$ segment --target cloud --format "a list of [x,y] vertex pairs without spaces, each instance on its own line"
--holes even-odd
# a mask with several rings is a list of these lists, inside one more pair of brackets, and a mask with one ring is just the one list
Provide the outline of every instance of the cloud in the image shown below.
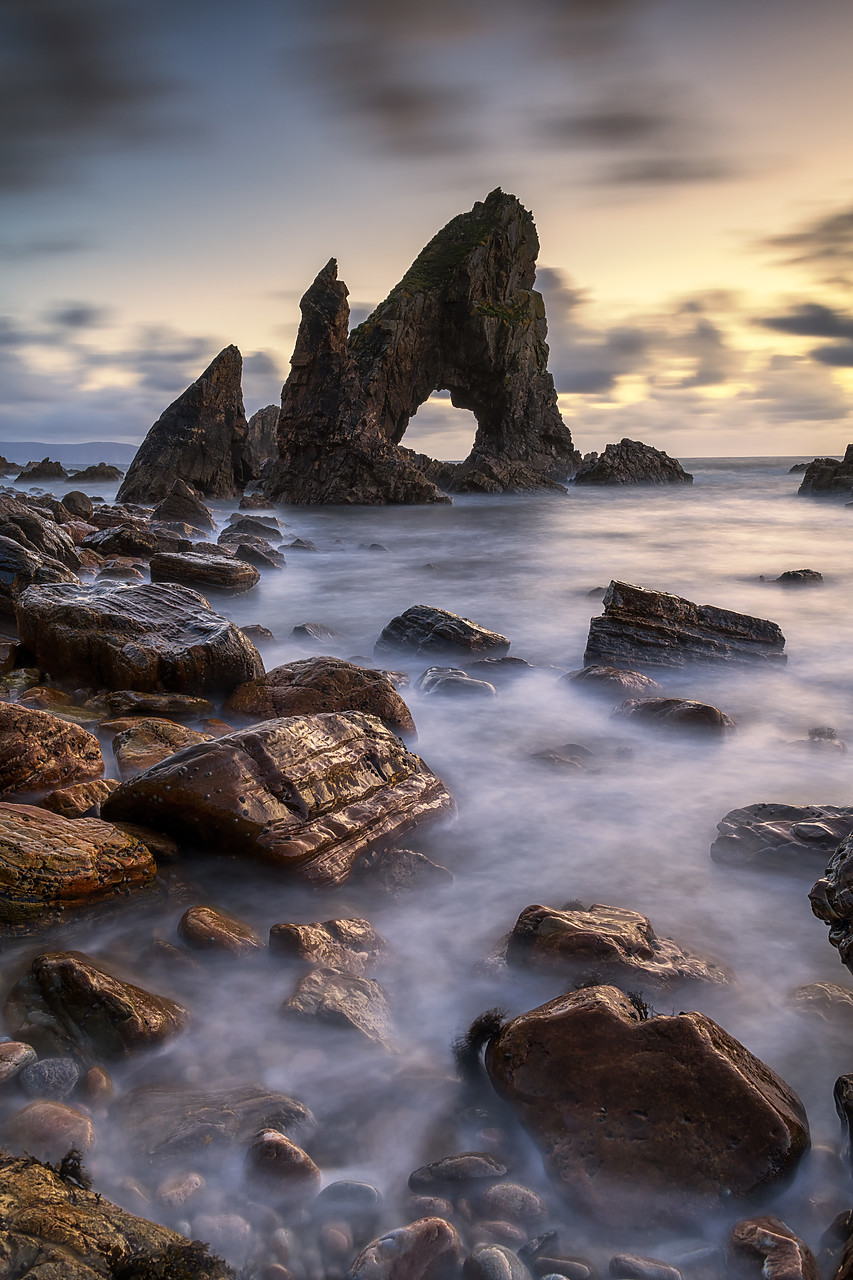
[[847,273],[853,271],[853,207],[844,207],[810,220],[795,231],[782,235],[766,238],[759,243],[765,248],[772,250],[781,261],[790,265],[803,265],[817,268],[822,272],[832,272],[826,281],[849,286],[853,282]]
[[814,348],[809,353],[811,358],[823,364],[838,367],[853,367],[853,341],[830,346]]
[[698,157],[675,155],[652,155],[640,159],[621,162],[604,169],[597,180],[603,185],[654,186],[669,186],[711,182],[728,181],[740,176],[742,172],[740,166],[729,160],[716,156]]
[[[17,262],[29,262],[38,259],[77,253],[91,250],[92,242],[84,237],[45,236],[27,240],[10,241],[0,244],[0,261]],[[0,151],[2,151],[2,142],[0,142]]]
[[101,327],[107,323],[111,312],[106,308],[78,302],[66,304],[47,314],[49,321],[63,329],[80,330]]
[[816,337],[853,339],[853,315],[849,315],[822,304],[814,303],[802,303],[791,310],[787,315],[764,317],[757,322],[767,328],[795,335]]

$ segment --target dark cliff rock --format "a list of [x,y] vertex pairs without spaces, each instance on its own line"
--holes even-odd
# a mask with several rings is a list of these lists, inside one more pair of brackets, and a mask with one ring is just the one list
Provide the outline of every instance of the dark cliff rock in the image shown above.
[[243,489],[248,480],[243,455],[248,430],[241,390],[242,356],[234,345],[224,349],[193,384],[167,408],[150,430],[131,463],[117,496],[117,502],[158,502],[170,493],[176,477],[180,477],[206,497],[233,497]]
[[[348,307],[334,259],[324,268],[302,300],[302,320],[279,418],[279,458],[264,479],[264,492],[273,499],[297,502],[403,503],[441,500],[434,485],[454,491],[497,492],[561,487],[577,461],[570,434],[561,419],[548,362],[544,302],[533,287],[539,243],[532,217],[516,198],[497,190],[449,223],[434,237],[381,305],[347,338]],[[479,422],[473,450],[463,464],[439,463],[397,447],[415,410],[437,389],[447,389],[455,406],[471,410]]]
[[624,438],[617,444],[607,444],[604,453],[584,461],[575,475],[575,483],[599,485],[653,484],[657,485],[677,483],[692,484],[693,476],[685,471],[679,462],[663,452],[643,443]]
[[713,663],[724,661],[748,661],[786,663],[784,636],[776,623],[708,605],[699,605],[674,595],[615,581],[610,584],[604,599],[604,614],[591,620],[584,665],[661,666],[684,667],[688,662]]
[[291,373],[283,389],[278,431],[279,456],[265,476],[263,492],[273,500],[299,504],[324,503],[369,504],[442,502],[447,500],[379,430],[362,393],[356,366],[347,348],[349,313],[346,285],[337,279],[337,263],[332,259],[321,271],[301,301],[302,318],[291,363]]
[[816,458],[806,467],[803,479],[798,490],[798,495],[817,496],[851,495],[853,491],[853,443],[847,446],[844,458],[840,461],[833,458]]
[[243,455],[247,482],[259,479],[263,465],[269,459],[277,457],[278,425],[280,410],[279,405],[269,405],[259,410],[249,418],[246,440]]
[[829,942],[838,949],[841,961],[853,974],[853,903],[851,897],[850,887],[853,882],[853,835],[848,835],[839,845],[828,863],[824,876],[815,883],[809,895],[813,912],[829,926]]
[[68,473],[61,464],[46,457],[40,461],[29,461],[15,478],[17,482],[31,482],[47,480],[68,479]]

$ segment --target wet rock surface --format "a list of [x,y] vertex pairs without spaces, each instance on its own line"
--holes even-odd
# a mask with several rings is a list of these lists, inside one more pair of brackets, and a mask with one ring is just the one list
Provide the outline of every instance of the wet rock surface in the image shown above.
[[604,596],[604,614],[591,620],[584,666],[599,664],[621,666],[683,667],[690,662],[704,663],[735,662],[785,663],[784,637],[775,623],[707,605],[697,605],[683,598],[614,580]]
[[225,714],[262,719],[333,712],[356,711],[375,716],[395,733],[414,734],[415,726],[409,709],[383,672],[370,669],[333,657],[319,656],[291,662],[273,669],[259,679],[240,686],[231,693],[224,706]]
[[676,1221],[706,1212],[730,1197],[744,1198],[791,1175],[809,1146],[808,1126],[800,1100],[780,1078],[711,1020],[699,1013],[644,1018],[628,997],[612,987],[598,986],[569,993],[513,1020],[489,1042],[485,1063],[494,1087],[513,1108],[539,1145],[554,1184],[572,1203],[603,1220]]
[[338,884],[346,880],[356,859],[373,845],[391,842],[414,825],[453,811],[453,800],[441,781],[376,719],[357,713],[284,718],[267,722],[188,748],[119,787],[106,801],[102,811],[109,820],[150,821],[181,838],[206,842],[230,853],[261,858],[316,884]]
[[741,1220],[732,1231],[729,1248],[732,1261],[750,1275],[768,1280],[821,1280],[821,1274],[816,1259],[806,1244],[780,1219],[769,1215]]
[[621,699],[626,695],[646,697],[662,690],[662,686],[652,678],[638,671],[626,670],[610,666],[592,665],[578,671],[570,672],[560,678],[560,682],[615,698]]
[[140,721],[134,725],[117,733],[112,745],[118,767],[122,778],[128,778],[151,767],[187,746],[212,739],[212,735],[195,731],[166,719],[148,718]]
[[435,653],[474,654],[490,653],[497,655],[507,654],[511,642],[504,636],[489,630],[470,620],[445,610],[425,605],[414,605],[390,621],[383,630],[374,647],[375,653],[380,656],[410,651],[419,656],[429,656]]
[[284,923],[273,925],[270,931],[270,950],[275,954],[304,961],[310,964],[360,975],[374,967],[382,957],[386,946],[385,942],[367,920],[343,918],[308,924]]
[[252,954],[264,946],[258,933],[244,921],[223,909],[202,905],[188,908],[178,923],[178,934],[191,948],[240,956]]
[[80,584],[76,574],[58,561],[27,549],[17,541],[0,534],[0,615],[9,618],[14,618],[15,603],[22,592],[34,584],[67,583]]
[[758,803],[730,811],[717,825],[719,835],[711,846],[711,857],[716,861],[733,865],[796,867],[810,864],[810,854],[826,858],[853,830],[853,809],[830,806],[796,806],[777,803]]
[[97,587],[31,587],[17,600],[16,614],[21,638],[37,659],[57,677],[93,681],[112,689],[156,692],[192,690],[194,695],[229,691],[241,682],[258,677],[264,669],[256,649],[235,625],[211,610],[204,597],[184,586],[149,584],[136,587],[112,589]]
[[151,517],[153,521],[180,522],[199,530],[214,531],[216,526],[212,511],[202,501],[196,491],[182,479],[174,480],[171,490],[155,507]]
[[153,556],[150,563],[151,581],[157,582],[186,584],[206,590],[213,590],[230,594],[240,594],[253,588],[260,579],[259,569],[242,559],[188,552],[179,553],[165,552]]
[[812,569],[787,570],[774,580],[777,584],[792,587],[820,585],[824,581],[822,573]]
[[281,1014],[287,1018],[311,1019],[334,1028],[356,1033],[366,1041],[385,1046],[389,1045],[391,1036],[390,1015],[386,998],[381,985],[372,979],[327,968],[315,968],[303,976],[282,1006]]
[[241,389],[242,357],[234,345],[224,349],[193,384],[167,408],[150,430],[130,465],[118,493],[117,502],[159,502],[171,492],[176,477],[180,477],[205,497],[235,497],[251,478],[243,456],[248,430]]
[[642,698],[625,700],[614,712],[614,716],[634,722],[647,723],[656,728],[669,729],[700,736],[724,738],[732,733],[736,727],[734,720],[718,708],[695,700],[674,698]]
[[809,895],[813,913],[829,926],[829,942],[837,948],[841,961],[853,973],[853,872],[853,835],[848,835],[840,844],[828,862],[824,876],[815,883]]
[[806,468],[797,494],[804,496],[850,496],[853,491],[853,445],[848,445],[843,459],[825,458],[815,458]]
[[70,952],[43,953],[35,959],[27,973],[10,992],[4,1011],[7,1024],[18,1029],[18,1035],[37,1044],[46,1042],[80,1053],[119,1057],[161,1044],[183,1029],[188,1019],[188,1012],[174,1001],[121,980],[86,955]]
[[348,1272],[348,1280],[422,1280],[441,1266],[452,1267],[463,1251],[458,1233],[450,1223],[441,1218],[427,1217],[395,1229],[368,1244],[353,1261]]
[[575,476],[575,483],[582,485],[624,485],[645,484],[662,485],[675,483],[692,484],[693,476],[685,471],[679,462],[663,452],[643,443],[624,438],[617,444],[608,444],[601,455],[594,455],[579,466]]
[[157,870],[149,849],[137,839],[96,818],[69,819],[33,806],[0,803],[0,925],[12,930],[57,922],[67,912],[111,901],[150,887]]
[[557,909],[538,905],[528,906],[520,915],[507,941],[506,962],[517,967],[571,973],[576,965],[597,966],[627,977],[666,984],[687,979],[724,983],[729,980],[726,972],[718,966],[686,952],[673,940],[658,937],[647,917],[624,908],[595,904],[588,908]]
[[448,667],[430,667],[418,678],[417,688],[423,695],[453,698],[476,699],[495,699],[497,692],[494,685],[485,680],[474,678],[461,669]]
[[81,726],[69,723],[48,712],[29,708],[16,704],[0,702],[0,797],[35,792],[98,778],[104,773],[104,763],[98,739]]
[[54,1169],[25,1158],[0,1156],[0,1255],[4,1262],[6,1280],[33,1280],[36,1276],[59,1280],[100,1280],[122,1274],[122,1266],[132,1275],[180,1276],[190,1280],[233,1280],[234,1274],[223,1262],[174,1231],[128,1213],[96,1193],[62,1178]]

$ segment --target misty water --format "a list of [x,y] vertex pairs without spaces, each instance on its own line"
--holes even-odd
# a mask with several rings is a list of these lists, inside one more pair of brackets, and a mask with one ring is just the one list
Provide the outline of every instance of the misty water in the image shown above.
[[[197,853],[164,865],[157,899],[61,930],[49,942],[85,951],[144,986],[181,999],[192,1011],[192,1027],[162,1050],[111,1067],[118,1094],[147,1082],[213,1088],[252,1081],[293,1095],[313,1109],[319,1128],[304,1139],[329,1181],[349,1177],[374,1183],[387,1197],[381,1228],[404,1224],[407,1174],[425,1162],[457,1151],[486,1149],[506,1115],[460,1111],[450,1045],[478,1013],[497,1004],[515,1015],[562,992],[561,978],[508,971],[484,963],[527,904],[606,903],[644,912],[658,933],[732,970],[730,985],[677,987],[662,995],[635,982],[660,1013],[696,1008],[712,1017],[789,1082],[807,1107],[814,1148],[794,1183],[766,1203],[813,1244],[852,1193],[831,1093],[836,1076],[853,1069],[850,1029],[790,1006],[791,991],[813,981],[852,984],[808,902],[808,890],[824,869],[821,854],[788,871],[723,867],[708,857],[717,822],[731,809],[761,801],[850,805],[850,755],[792,744],[825,725],[853,743],[850,511],[841,503],[798,499],[789,459],[685,461],[696,483],[667,489],[571,489],[563,495],[461,496],[447,507],[280,509],[285,535],[311,539],[317,551],[285,551],[287,568],[268,572],[248,595],[210,601],[239,624],[261,623],[277,637],[261,651],[267,668],[321,651],[373,665],[373,645],[387,621],[415,602],[455,611],[511,638],[511,651],[537,669],[499,685],[495,700],[427,698],[414,686],[427,661],[400,657],[379,664],[408,672],[412,682],[401,690],[418,725],[417,751],[456,796],[458,819],[415,831],[405,842],[453,872],[453,883],[389,897],[363,884],[317,895],[255,864]],[[735,718],[738,732],[721,744],[674,738],[611,719],[612,703],[558,682],[561,673],[581,667],[589,621],[603,607],[594,589],[622,579],[778,622],[787,640],[788,665],[655,672],[670,693],[711,702]],[[375,976],[388,993],[394,1024],[393,1050],[369,1048],[333,1029],[304,1028],[279,1016],[301,969],[266,953],[248,959],[200,957],[189,973],[147,958],[153,936],[176,942],[176,924],[188,905],[201,902],[225,908],[250,922],[265,938],[272,924],[365,916],[389,943]],[[105,1115],[96,1117],[97,1144],[88,1161],[97,1189],[134,1211],[187,1231],[196,1212],[244,1212],[242,1152],[201,1167],[209,1189],[198,1205],[169,1211],[152,1194],[167,1168],[153,1174]],[[533,1144],[516,1133],[513,1175],[547,1195],[568,1252],[593,1254],[616,1243],[673,1260],[704,1238],[720,1241],[743,1205],[691,1232],[620,1237],[574,1216],[552,1195]],[[532,756],[571,741],[593,753],[589,771],[559,770]],[[824,574],[824,585],[791,590],[761,579],[806,566]],[[308,646],[289,637],[295,624],[320,621],[341,634],[333,642]],[[7,949],[4,966],[7,986],[44,943]],[[251,1247],[239,1245],[229,1259],[241,1265]],[[107,776],[117,776],[105,734]],[[219,503],[223,523],[236,505]]]

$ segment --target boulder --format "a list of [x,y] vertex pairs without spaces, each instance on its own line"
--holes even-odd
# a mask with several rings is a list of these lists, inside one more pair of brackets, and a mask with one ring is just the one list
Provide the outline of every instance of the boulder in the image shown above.
[[36,1052],[31,1046],[24,1043],[13,1041],[0,1042],[0,1086],[17,1077],[21,1070],[35,1062],[37,1058]]
[[367,920],[343,918],[310,924],[281,923],[272,926],[269,937],[271,952],[316,966],[362,975],[382,958],[386,945],[384,939],[376,932]]
[[249,1084],[214,1090],[202,1091],[179,1087],[143,1086],[124,1095],[113,1106],[112,1115],[121,1127],[133,1151],[154,1162],[195,1162],[213,1166],[220,1172],[223,1153],[245,1146],[261,1130],[271,1127],[290,1136],[314,1124],[311,1112],[301,1103],[287,1095]]
[[[33,1102],[9,1116],[3,1128],[4,1145],[26,1153],[28,1158],[60,1160],[70,1152],[76,1151],[78,1157],[91,1149],[95,1142],[95,1131],[89,1116],[73,1107],[55,1100],[43,1099]],[[0,1204],[2,1204],[3,1182],[0,1178]],[[0,1217],[0,1241],[5,1223]],[[4,1160],[5,1152],[0,1152],[0,1163]],[[8,1171],[0,1164],[3,1174]]]
[[195,490],[180,478],[174,481],[170,491],[155,507],[151,517],[152,521],[179,522],[187,525],[194,529],[213,531],[216,526],[212,511],[201,500]]
[[604,598],[605,614],[591,620],[584,665],[683,667],[690,662],[707,663],[734,662],[786,663],[784,635],[775,623],[707,605],[697,605],[683,598],[613,580]]
[[237,956],[245,956],[262,949],[263,943],[258,933],[244,921],[224,910],[204,905],[189,907],[178,923],[178,934],[192,949],[212,951]]
[[479,1192],[486,1186],[490,1186],[508,1174],[510,1168],[504,1159],[492,1153],[476,1151],[454,1154],[431,1162],[413,1171],[408,1178],[408,1188],[414,1192],[435,1195],[453,1195],[461,1192]]
[[188,1021],[188,1011],[172,1000],[120,980],[100,964],[78,951],[41,953],[10,992],[5,1007],[6,1023],[38,1047],[39,1043],[55,1044],[60,1050],[115,1058],[160,1045],[182,1030]]
[[99,811],[100,806],[110,792],[120,784],[114,779],[98,779],[92,781],[79,783],[53,791],[40,802],[40,807],[66,818],[79,818],[91,810]]
[[98,739],[81,726],[68,722],[49,712],[29,708],[16,703],[0,702],[0,797],[36,792],[102,777],[104,770],[104,763]]
[[237,560],[244,561],[258,569],[280,569],[286,567],[286,562],[283,555],[261,539],[253,538],[253,539],[240,542],[233,547],[233,553]]
[[730,811],[717,825],[719,834],[711,846],[711,857],[716,861],[733,865],[796,867],[809,864],[810,854],[824,858],[835,850],[839,842],[853,832],[853,807],[817,806],[795,806],[778,803],[758,803]]
[[478,1243],[466,1258],[463,1267],[463,1280],[530,1280],[531,1272],[525,1264],[513,1250],[507,1246],[493,1243]]
[[419,678],[416,686],[424,696],[433,696],[455,698],[493,700],[497,693],[494,685],[485,680],[477,679],[468,675],[464,670],[450,667],[430,667]]
[[346,1280],[426,1280],[429,1276],[442,1274],[444,1269],[451,1274],[463,1250],[458,1233],[450,1223],[439,1217],[425,1217],[391,1231],[367,1244],[350,1264]]
[[479,655],[485,653],[505,655],[510,647],[510,641],[504,636],[491,631],[468,619],[436,607],[425,605],[413,605],[390,621],[383,630],[374,647],[376,655],[394,655],[410,652],[417,656],[430,656],[443,653]]
[[346,287],[337,277],[337,264],[333,258],[319,273],[300,302],[302,316],[288,378],[282,392],[282,404],[278,424],[277,456],[264,471],[262,492],[268,499],[296,504],[326,503],[379,505],[389,503],[447,502],[446,497],[388,440],[367,408],[354,358],[348,350],[349,312]]
[[[0,1156],[0,1256],[4,1261],[4,1280],[104,1280],[113,1276],[157,1277],[187,1280],[234,1280],[234,1271],[207,1252],[207,1246],[147,1220],[134,1216],[82,1185],[81,1180],[30,1159]],[[56,1150],[50,1153],[56,1160],[66,1153]],[[78,1141],[69,1145],[83,1147]]]
[[648,1224],[689,1219],[773,1187],[792,1175],[810,1143],[807,1121],[800,1099],[777,1075],[710,1019],[699,1013],[649,1017],[615,987],[596,986],[569,993],[512,1020],[488,1044],[485,1063],[495,1089],[509,1103],[540,1148],[553,1183],[576,1207],[607,1222]]
[[81,567],[81,556],[69,534],[55,521],[32,509],[16,505],[16,509],[9,511],[7,503],[7,511],[0,518],[0,535],[15,541],[37,556],[55,561],[74,571]]
[[16,482],[28,483],[47,480],[64,480],[69,478],[68,473],[60,463],[46,457],[40,461],[31,461],[26,464],[15,478]]
[[786,571],[773,581],[784,586],[799,586],[818,585],[824,582],[823,575],[818,571],[811,569],[799,569]]
[[622,702],[613,712],[614,716],[664,729],[669,729],[704,737],[726,738],[736,729],[734,720],[716,707],[695,700],[674,698],[633,698]]
[[220,543],[238,540],[247,537],[261,537],[267,540],[281,541],[284,535],[280,532],[284,523],[274,516],[247,516],[232,512],[228,525],[222,532],[216,540]]
[[80,545],[96,552],[103,557],[132,557],[147,560],[158,550],[159,542],[158,535],[147,526],[139,522],[128,522],[101,529],[85,537]]
[[171,719],[185,719],[210,716],[214,709],[213,704],[208,699],[176,692],[158,693],[149,691],[120,690],[103,694],[103,703],[114,716],[146,716],[165,717]]
[[121,778],[131,777],[166,759],[185,747],[193,744],[212,740],[212,735],[195,731],[165,719],[147,718],[116,734],[112,745]]
[[267,1128],[257,1134],[247,1152],[245,1167],[250,1179],[261,1184],[269,1195],[278,1203],[297,1204],[307,1199],[313,1199],[320,1189],[322,1178],[320,1170],[304,1150],[277,1129]]
[[117,502],[158,502],[169,494],[177,476],[192,485],[203,497],[230,498],[241,492],[250,478],[243,456],[248,429],[241,391],[242,356],[233,344],[221,351],[199,378],[168,407],[150,430],[130,465],[117,495]]
[[94,506],[90,497],[81,490],[71,490],[62,497],[61,503],[70,516],[80,521],[88,521],[93,513]]
[[788,1004],[794,1009],[814,1016],[835,1029],[846,1033],[853,1029],[853,991],[831,982],[820,981],[801,986],[792,991],[788,999]]
[[623,979],[669,985],[676,981],[692,979],[725,984],[730,976],[718,966],[686,952],[673,940],[658,937],[646,916],[624,908],[593,904],[590,908],[572,907],[561,910],[534,904],[523,910],[507,940],[506,961],[514,967],[562,973],[567,979],[577,974],[580,966],[600,968]]
[[410,849],[381,847],[370,850],[361,856],[353,869],[353,876],[392,896],[432,886],[439,887],[452,883],[454,877],[448,869],[432,861],[421,853]]
[[320,656],[290,662],[274,669],[258,679],[240,686],[231,693],[224,706],[225,714],[246,716],[257,719],[347,711],[359,711],[376,717],[395,733],[415,734],[415,726],[409,709],[383,672],[362,667],[335,657]]
[[125,475],[124,471],[115,466],[101,462],[73,472],[73,479],[78,482],[87,484],[110,483],[120,479]]
[[230,594],[241,594],[251,589],[261,579],[258,569],[244,560],[200,553],[161,553],[152,557],[150,568],[152,582],[178,583]]
[[49,557],[37,554],[28,550],[16,540],[0,535],[0,615],[6,618],[15,618],[15,604],[19,596],[27,587],[37,584],[69,583],[80,585],[80,580],[76,574],[57,561]]
[[111,820],[146,821],[192,843],[263,859],[314,884],[336,885],[346,881],[357,858],[372,846],[387,844],[412,827],[454,809],[453,799],[440,780],[376,719],[356,712],[276,719],[187,748],[122,785],[106,801],[102,812]]
[[815,883],[809,895],[813,913],[830,926],[829,942],[838,949],[840,960],[853,974],[853,892],[853,833],[844,838],[828,862],[824,876]]
[[75,679],[119,690],[129,689],[146,692],[191,691],[193,695],[228,692],[241,682],[260,677],[264,667],[253,645],[234,624],[213,612],[203,596],[187,587],[152,583],[133,587],[32,586],[17,599],[16,614],[21,639],[40,662],[59,678]]
[[366,1041],[387,1047],[390,1035],[390,1017],[386,997],[379,983],[371,979],[326,968],[313,968],[299,980],[293,992],[284,1002],[281,1011],[285,1017],[311,1021],[357,1034]]
[[592,665],[579,670],[570,672],[560,677],[559,684],[567,684],[614,698],[622,698],[626,696],[648,696],[663,690],[662,686],[652,678],[638,671],[625,670],[610,666]]
[[853,443],[847,447],[843,460],[831,458],[815,458],[806,468],[797,493],[802,496],[850,496],[853,489]]
[[589,460],[585,459],[576,472],[575,483],[582,485],[692,484],[694,476],[685,472],[680,463],[664,452],[642,443],[624,438],[617,444],[608,444],[601,455],[592,455]]
[[778,1218],[768,1215],[741,1220],[735,1224],[729,1242],[729,1252],[732,1264],[743,1274],[766,1280],[821,1280],[821,1275],[816,1259],[806,1244]]

